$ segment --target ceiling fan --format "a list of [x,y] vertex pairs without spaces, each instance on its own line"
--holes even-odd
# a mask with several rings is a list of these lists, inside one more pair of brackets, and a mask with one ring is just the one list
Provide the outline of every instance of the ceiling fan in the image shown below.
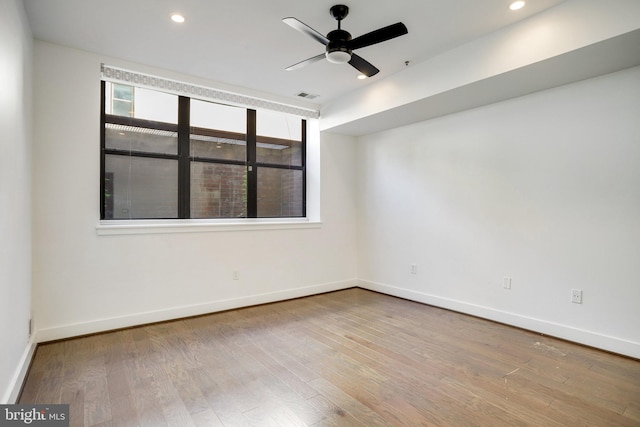
[[353,50],[373,45],[404,35],[408,33],[406,26],[400,22],[381,28],[352,39],[351,34],[341,28],[341,21],[348,15],[349,9],[346,5],[336,5],[330,8],[330,13],[338,22],[338,29],[329,32],[326,37],[317,31],[295,18],[291,17],[284,18],[283,22],[295,29],[311,37],[326,46],[326,52],[295,64],[285,69],[288,71],[297,69],[325,58],[332,63],[348,63],[369,78],[379,72],[377,68],[361,57],[353,52]]

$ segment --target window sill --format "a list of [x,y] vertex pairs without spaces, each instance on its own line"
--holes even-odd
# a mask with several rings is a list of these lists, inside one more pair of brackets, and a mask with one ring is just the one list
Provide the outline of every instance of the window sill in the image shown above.
[[188,233],[244,231],[275,230],[320,228],[322,224],[320,221],[311,221],[307,218],[285,218],[283,219],[228,219],[218,220],[214,219],[202,220],[189,219],[185,220],[101,220],[96,226],[97,235],[124,235],[147,234]]

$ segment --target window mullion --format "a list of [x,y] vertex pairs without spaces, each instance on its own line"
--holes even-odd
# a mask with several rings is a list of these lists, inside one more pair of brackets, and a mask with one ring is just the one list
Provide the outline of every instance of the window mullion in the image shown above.
[[303,174],[302,175],[302,212],[302,216],[306,217],[307,200],[306,187],[306,165],[307,155],[306,151],[307,137],[307,131],[306,120],[302,119],[301,122],[301,142],[302,140],[301,149],[301,161]]
[[100,163],[100,219],[105,219],[106,202],[105,189],[105,181],[106,177],[105,170],[105,148],[106,144],[105,125],[105,82],[101,80],[101,109],[100,148],[101,152]]
[[178,218],[190,218],[190,152],[190,98],[180,95],[178,105],[178,155],[179,159],[178,170]]
[[257,157],[256,144],[256,110],[247,109],[247,125],[246,140],[247,162],[247,218],[257,218],[257,172],[256,161]]

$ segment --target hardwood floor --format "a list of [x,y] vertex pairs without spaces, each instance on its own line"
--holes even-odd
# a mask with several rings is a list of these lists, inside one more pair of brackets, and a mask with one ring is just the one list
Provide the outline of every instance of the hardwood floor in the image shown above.
[[322,295],[39,345],[19,403],[70,403],[71,426],[333,426],[338,425],[361,426],[405,425],[412,426],[640,426],[640,361],[630,359],[472,317],[356,288]]

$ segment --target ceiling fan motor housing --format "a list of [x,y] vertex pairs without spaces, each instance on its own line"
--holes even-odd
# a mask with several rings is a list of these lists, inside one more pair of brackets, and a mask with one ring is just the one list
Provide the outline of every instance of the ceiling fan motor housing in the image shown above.
[[329,42],[326,47],[326,56],[327,60],[333,63],[347,63],[351,58],[352,50],[347,47],[347,42],[351,40],[352,38],[349,32],[341,29],[337,29],[328,33],[327,38]]

